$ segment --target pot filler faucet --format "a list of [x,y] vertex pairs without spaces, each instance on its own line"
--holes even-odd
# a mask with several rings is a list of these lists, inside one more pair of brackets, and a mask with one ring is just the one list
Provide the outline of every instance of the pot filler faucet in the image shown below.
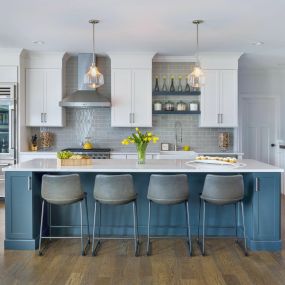
[[175,151],[179,150],[178,149],[179,142],[181,145],[182,143],[182,125],[180,121],[176,121],[175,124]]

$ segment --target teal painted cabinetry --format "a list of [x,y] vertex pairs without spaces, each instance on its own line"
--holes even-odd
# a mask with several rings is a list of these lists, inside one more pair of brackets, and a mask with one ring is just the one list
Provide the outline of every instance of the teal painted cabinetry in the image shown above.
[[5,187],[6,191],[5,206],[5,217],[6,229],[5,248],[12,248],[14,249],[18,247],[22,249],[31,249],[35,248],[35,236],[38,229],[38,225],[35,221],[34,213],[38,211],[39,203],[39,198],[36,191],[32,191],[35,184],[33,180],[33,176],[31,172],[7,172],[5,178]]
[[268,246],[272,241],[272,247],[275,240],[275,247],[276,245],[276,241],[281,240],[280,225],[280,183],[281,179],[279,173],[253,173],[253,187],[252,220],[253,218],[252,227],[252,239],[258,249],[265,249],[264,245],[266,241],[267,247],[268,250]]

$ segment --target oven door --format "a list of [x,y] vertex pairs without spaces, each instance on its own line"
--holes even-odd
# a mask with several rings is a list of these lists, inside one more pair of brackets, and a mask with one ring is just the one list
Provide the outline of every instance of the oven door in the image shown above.
[[14,164],[14,160],[0,160],[0,199],[4,199],[5,197],[5,173],[3,172],[3,168],[8,167],[6,166],[12,165]]

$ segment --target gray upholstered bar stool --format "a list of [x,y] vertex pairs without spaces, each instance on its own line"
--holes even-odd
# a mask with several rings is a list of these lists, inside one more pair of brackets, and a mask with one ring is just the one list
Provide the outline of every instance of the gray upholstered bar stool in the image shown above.
[[[132,203],[133,213],[133,222],[134,238],[134,242],[135,256],[138,256],[139,244],[138,231],[137,214],[136,199],[137,195],[134,189],[134,185],[132,175],[128,174],[124,174],[122,175],[96,175],[95,181],[94,192],[94,197],[95,201],[94,212],[93,236],[92,243],[92,255],[95,256],[100,245],[102,239],[129,239],[127,238],[104,238],[100,236],[101,220],[101,204],[116,205],[122,205]],[[99,207],[99,218],[98,235],[99,236],[95,237],[96,223],[97,203]],[[97,242],[95,246],[95,238]]]
[[151,211],[151,202],[158,204],[165,205],[171,205],[183,203],[185,205],[187,226],[187,240],[189,253],[190,257],[192,254],[191,233],[190,229],[189,212],[189,205],[188,201],[189,197],[189,193],[188,180],[187,175],[183,174],[171,175],[159,175],[153,174],[150,178],[147,197],[149,200],[148,226],[147,247],[147,255],[151,255],[150,244],[150,233]]
[[[235,206],[236,237],[236,242],[238,237],[237,226],[237,205],[240,205],[241,209],[243,229],[244,248],[244,252],[246,256],[248,255],[246,241],[245,223],[244,216],[244,207],[243,203],[244,195],[244,190],[243,175],[233,175],[229,176],[215,175],[208,174],[205,179],[204,185],[202,193],[200,197],[199,219],[198,230],[198,241],[202,254],[205,255],[205,225],[206,207],[206,203],[217,205],[221,205],[234,204]],[[203,217],[202,250],[199,237],[200,219],[201,205],[203,200]]]
[[[51,226],[51,213],[49,213],[49,228],[50,236],[42,236],[43,222],[45,201],[50,207],[52,204],[57,205],[66,205],[73,204],[79,202],[80,206],[80,225],[81,233],[80,237],[81,241],[81,254],[85,256],[87,247],[90,243],[88,212],[86,195],[82,190],[80,182],[80,178],[78,174],[72,174],[68,175],[43,175],[42,180],[41,195],[43,199],[42,204],[39,245],[39,255],[43,254],[41,246],[42,239],[62,238],[66,238],[68,237],[51,237],[51,228],[56,227],[63,227],[61,228],[70,227],[77,227],[75,226]],[[86,214],[87,219],[88,239],[88,244],[84,248],[83,233],[83,223],[82,206],[83,200],[85,200]],[[70,238],[80,238],[71,236]]]

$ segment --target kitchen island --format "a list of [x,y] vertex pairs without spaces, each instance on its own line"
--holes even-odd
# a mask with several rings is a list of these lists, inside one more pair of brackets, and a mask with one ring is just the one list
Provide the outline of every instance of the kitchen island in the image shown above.
[[[244,178],[245,192],[245,216],[248,245],[251,250],[280,250],[282,246],[281,239],[281,211],[280,207],[281,197],[281,174],[284,170],[273,166],[252,160],[241,160],[235,166],[229,165],[209,165],[201,163],[191,163],[187,160],[148,160],[145,165],[138,165],[135,160],[94,160],[94,165],[82,166],[58,167],[56,159],[36,159],[5,168],[6,214],[6,228],[5,249],[34,249],[38,248],[41,203],[41,179],[43,174],[58,174],[79,173],[83,189],[87,194],[87,198],[89,214],[89,220],[92,221],[94,207],[93,190],[96,173],[111,174],[131,173],[134,179],[135,189],[138,194],[138,223],[140,235],[147,235],[147,215],[148,211],[147,190],[149,178],[152,173],[169,174],[184,173],[188,175],[190,196],[189,200],[191,228],[192,235],[196,235],[198,230],[199,196],[202,190],[205,177],[208,173],[225,174],[242,174]],[[154,204],[151,235],[159,235],[180,236],[186,234],[186,218],[182,205],[156,207]],[[106,235],[132,235],[132,218],[129,211],[130,205],[111,207],[103,204],[102,211],[102,227],[101,234]],[[207,208],[206,229],[206,234],[213,236],[235,236],[235,224],[234,205],[227,205],[220,208],[210,204]],[[65,225],[80,225],[77,204],[69,206],[52,206],[52,225],[56,226]],[[68,228],[53,228],[53,235],[67,234],[72,235],[78,235],[80,229]],[[238,235],[242,235],[241,226],[241,217],[239,212],[238,217]],[[45,217],[44,231],[47,230],[47,218]]]

